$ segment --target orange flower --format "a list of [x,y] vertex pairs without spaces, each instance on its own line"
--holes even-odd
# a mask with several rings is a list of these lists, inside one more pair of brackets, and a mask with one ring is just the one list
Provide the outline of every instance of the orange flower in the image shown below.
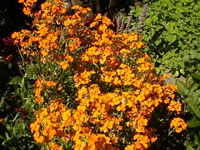
[[51,33],[47,35],[47,40],[48,40],[52,43],[56,41],[58,38],[56,35],[56,33],[52,34],[54,33]]
[[99,26],[99,30],[105,32],[108,27],[104,24],[103,24]]
[[172,92],[176,91],[178,88],[176,85],[171,84],[167,84],[167,86],[171,91]]
[[39,143],[43,143],[45,139],[43,136],[39,136],[41,137],[34,137],[37,142]]
[[72,56],[68,55],[66,55],[65,58],[67,61],[73,62],[73,60],[74,60]]
[[79,38],[69,38],[68,41],[69,39],[68,45],[69,43],[68,48],[68,50],[71,52],[79,48],[81,44],[81,42]]
[[35,101],[39,104],[40,104],[44,102],[44,99],[41,97],[36,97]]
[[41,53],[43,57],[44,55],[44,57],[48,55],[48,52],[46,50],[42,50]]
[[42,79],[38,79],[35,83],[35,87],[42,87],[44,82],[44,80]]
[[25,7],[24,6],[23,11],[25,15],[30,15],[31,13],[31,9],[29,7]]
[[178,115],[179,113],[180,115],[180,113],[182,109],[182,103],[181,105],[180,101],[170,101],[168,108],[170,111],[176,111]]
[[97,21],[101,19],[102,17],[103,16],[99,13],[98,13],[94,20]]
[[46,81],[46,83],[47,87],[51,87],[56,86],[57,83],[53,81]]
[[[137,150],[138,148],[137,144],[141,145],[140,144],[146,148],[148,148],[149,143],[150,141],[148,137],[149,136],[138,134],[136,134],[133,139],[138,141],[135,143],[136,145]],[[139,147],[140,147],[141,146],[139,146]]]
[[91,82],[90,77],[94,74],[96,73],[93,71],[85,71],[83,72],[79,74],[79,73],[74,75],[73,80],[74,78],[75,83],[75,87],[78,87],[82,84],[87,84]]
[[70,118],[71,114],[70,110],[65,111],[62,115],[62,117],[64,121],[68,120]]
[[102,23],[107,25],[108,26],[112,25],[113,27],[114,25],[111,20],[107,17],[104,16],[102,19]]
[[90,24],[90,28],[94,27],[99,23],[97,22],[93,22]]
[[53,142],[52,142],[50,143],[49,144],[49,150],[63,150],[62,146],[60,146]]
[[46,24],[41,24],[38,29],[37,34],[38,32],[39,36],[43,36],[47,34],[49,29]]
[[24,3],[25,0],[18,0],[19,3]]
[[170,128],[174,128],[177,133],[179,133],[186,129],[187,127],[187,125],[183,119],[179,118],[173,118],[170,124]]
[[59,64],[63,70],[64,70],[68,69],[70,65],[69,66],[68,62],[64,61],[61,61]]
[[78,5],[76,5],[71,8],[72,9],[82,11],[83,9],[84,8]]
[[53,13],[55,13],[59,12],[60,8],[59,6],[55,5],[53,5],[51,10],[52,10]]
[[75,21],[72,20],[65,20],[64,22],[64,26],[68,27],[69,26]]
[[75,100],[80,100],[85,97],[88,93],[88,89],[84,86],[82,86],[78,91],[78,99]]
[[129,145],[128,144],[125,148],[125,150],[134,150],[135,149],[135,145],[133,144]]

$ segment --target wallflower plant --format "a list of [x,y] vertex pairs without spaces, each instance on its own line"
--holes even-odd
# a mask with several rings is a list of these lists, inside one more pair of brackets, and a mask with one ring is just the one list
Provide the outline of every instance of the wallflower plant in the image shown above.
[[119,34],[110,29],[113,25],[110,19],[98,13],[92,21],[87,14],[91,9],[78,6],[72,7],[73,15],[69,15],[63,4],[62,0],[48,0],[41,5],[41,10],[34,12],[32,9],[36,1],[24,0],[18,0],[24,4],[24,13],[33,17],[33,21],[32,30],[23,30],[13,33],[11,37],[15,39],[15,44],[19,45],[21,55],[30,59],[34,67],[35,84],[34,85],[34,99],[36,106],[33,112],[35,116],[35,121],[30,124],[30,130],[35,141],[50,150],[60,150],[70,148],[77,150],[88,149],[92,150],[101,149],[113,149],[138,150],[147,149],[157,140],[156,129],[148,125],[152,117],[152,113],[161,106],[165,106],[167,110],[172,111],[176,117],[171,122],[170,127],[179,133],[187,127],[183,119],[179,118],[182,108],[181,103],[175,99],[176,86],[171,84],[165,84],[166,74],[160,77],[155,74],[151,59],[149,56],[142,51],[145,46],[140,35],[133,33],[128,34],[124,33]]

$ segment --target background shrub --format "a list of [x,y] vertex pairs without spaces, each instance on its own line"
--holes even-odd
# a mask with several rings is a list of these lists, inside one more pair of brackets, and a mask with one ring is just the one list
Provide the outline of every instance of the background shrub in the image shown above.
[[[152,57],[156,67],[157,73],[169,72],[177,76],[182,75],[186,76],[186,75],[195,71],[199,69],[200,53],[200,17],[199,13],[200,9],[200,2],[197,0],[156,0],[151,2],[143,0],[143,3],[148,3],[148,8],[145,22],[141,34],[143,35],[144,39],[148,46],[146,50]],[[130,15],[134,16],[137,19],[131,24],[137,27],[137,23],[139,20],[142,10],[142,8],[138,7],[132,7],[131,10]]]

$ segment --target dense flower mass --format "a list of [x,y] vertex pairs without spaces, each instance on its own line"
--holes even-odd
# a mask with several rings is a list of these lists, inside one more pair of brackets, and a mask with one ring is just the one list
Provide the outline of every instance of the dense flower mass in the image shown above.
[[[35,121],[29,126],[34,139],[38,143],[44,143],[49,149],[56,150],[64,149],[65,143],[73,142],[73,149],[78,150],[112,149],[139,150],[143,150],[148,149],[151,144],[157,140],[155,128],[149,127],[149,123],[152,118],[152,114],[155,110],[158,107],[167,105],[167,110],[178,113],[176,115],[181,113],[181,103],[175,100],[175,92],[177,88],[175,85],[164,83],[165,75],[159,77],[155,75],[151,59],[148,55],[143,53],[140,49],[144,48],[145,44],[141,41],[141,37],[134,33],[129,34],[125,33],[118,34],[109,28],[113,23],[106,17],[99,14],[92,20],[87,16],[90,9],[77,6],[72,7],[73,11],[73,15],[68,15],[69,11],[65,9],[61,0],[51,0],[42,4],[40,10],[31,14],[33,17],[33,31],[23,30],[13,33],[12,37],[21,48],[21,54],[38,62],[36,67],[38,71],[37,78],[35,82],[35,100],[40,109],[34,111],[35,115]],[[176,132],[180,132],[186,128],[184,120],[175,118],[171,122],[170,127],[175,129]],[[34,5],[27,5],[28,1],[19,1],[24,3],[25,7]]]

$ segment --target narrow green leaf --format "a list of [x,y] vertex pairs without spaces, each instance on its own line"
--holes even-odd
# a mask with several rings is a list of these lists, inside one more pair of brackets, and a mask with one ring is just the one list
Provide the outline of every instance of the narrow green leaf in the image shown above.
[[186,145],[187,150],[195,150],[191,145],[190,143],[190,145]]
[[200,144],[199,139],[199,138],[196,134],[194,137],[194,143],[198,145]]
[[186,81],[186,87],[189,89],[191,89],[194,83],[194,81],[191,76],[187,78]]
[[7,139],[1,135],[0,134],[0,139],[5,140]]

